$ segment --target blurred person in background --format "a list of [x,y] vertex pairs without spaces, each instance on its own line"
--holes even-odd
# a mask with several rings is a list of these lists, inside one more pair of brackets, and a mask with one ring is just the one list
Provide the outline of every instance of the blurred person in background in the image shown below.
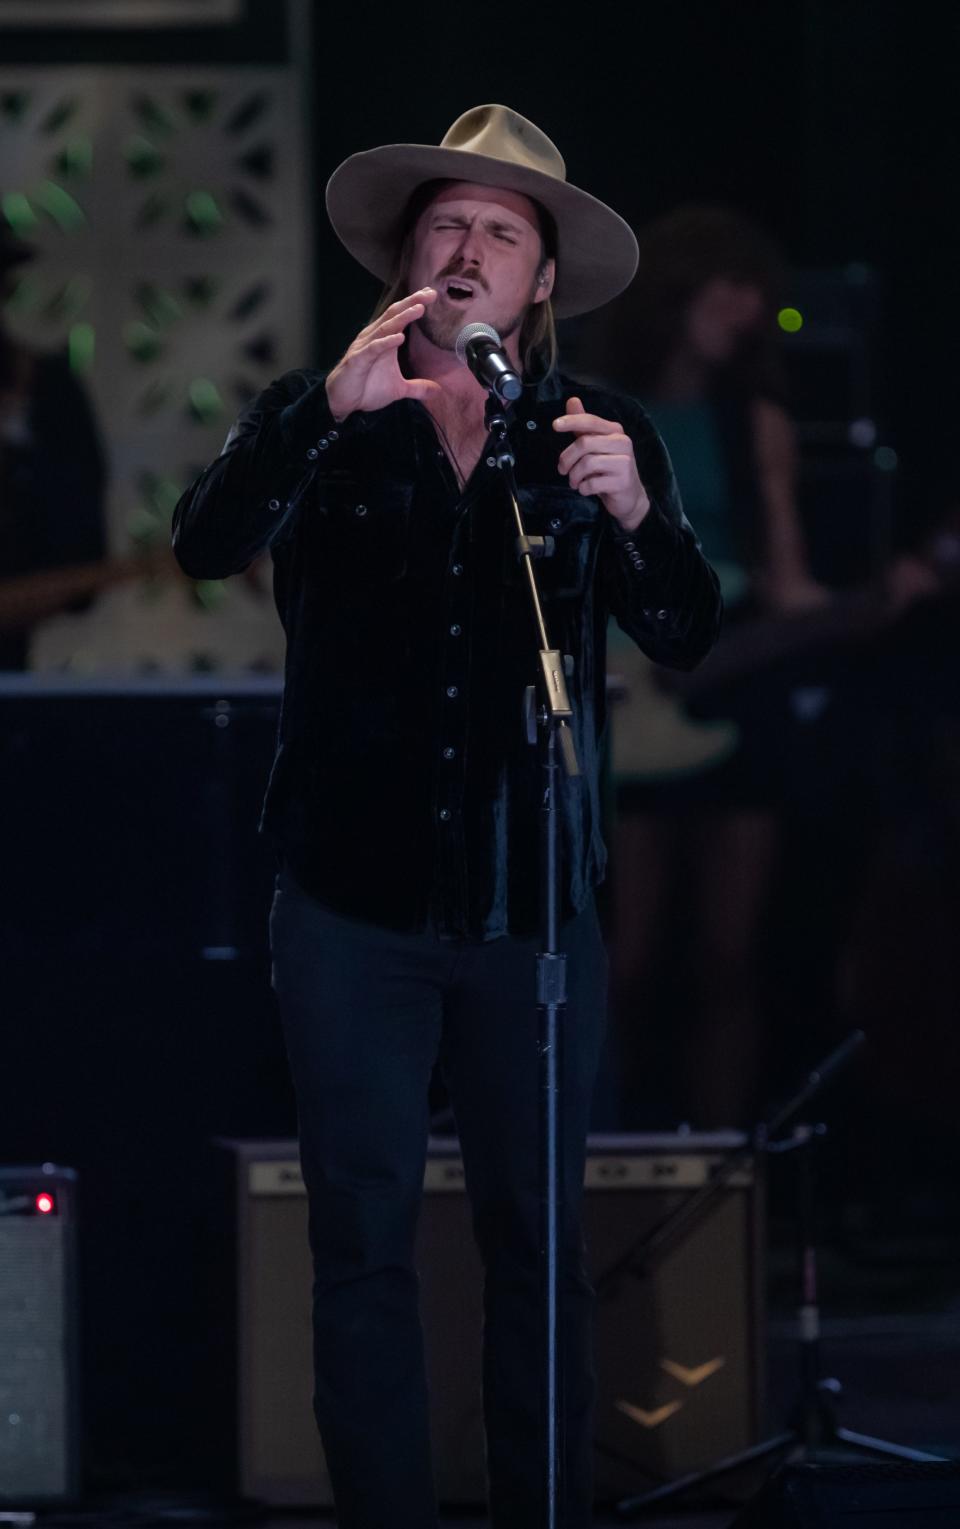
[[787,278],[782,258],[767,235],[742,215],[722,207],[688,206],[657,220],[640,234],[640,264],[632,285],[604,314],[591,350],[600,371],[641,400],[655,419],[698,513],[698,534],[721,578],[727,614],[749,604],[783,614],[823,605],[829,593],[810,577],[796,502],[797,448],[777,342],[776,314]]
[[28,667],[31,635],[38,623],[59,612],[84,610],[95,591],[118,576],[119,569],[105,559],[104,497],[106,470],[99,434],[88,397],[62,353],[37,353],[13,338],[3,326],[3,305],[14,288],[14,271],[35,254],[0,223],[0,670],[23,670]]
[[[763,685],[747,673],[733,694],[723,692],[731,725],[699,728],[688,722],[655,741],[650,732],[661,713],[652,671],[644,673],[613,637],[610,669],[629,669],[634,697],[614,713],[614,734],[622,733],[614,865],[614,998],[621,1036],[625,1124],[636,1124],[649,1103],[644,1081],[666,1023],[663,1016],[678,1000],[689,1017],[683,1036],[683,1078],[677,1081],[672,1108],[700,1128],[744,1126],[757,1109],[761,1065],[761,948],[764,919],[777,860],[780,757],[784,743]],[[789,619],[827,606],[830,593],[810,575],[797,503],[797,444],[777,352],[776,317],[784,274],[781,258],[766,235],[740,214],[721,207],[687,205],[655,221],[640,234],[640,264],[632,285],[581,338],[580,367],[638,398],[655,422],[671,457],[683,498],[724,592],[726,631],[760,613]],[[676,962],[677,923],[669,950],[664,943],[680,887],[684,892],[682,934],[694,959]],[[655,998],[665,972],[675,988],[677,970],[689,974],[686,992]]]
[[[810,576],[798,502],[799,450],[790,414],[775,320],[787,279],[781,256],[765,233],[734,210],[688,205],[652,223],[640,237],[640,263],[633,284],[581,338],[581,366],[640,398],[666,442],[685,503],[721,582],[726,608],[724,636],[686,692],[688,707],[662,691],[653,668],[610,636],[611,669],[632,678],[633,700],[614,712],[614,755],[619,787],[614,863],[614,995],[622,1053],[626,1123],[641,1123],[651,1104],[644,1074],[652,1067],[662,1077],[664,1036],[682,1058],[670,1110],[701,1128],[747,1126],[766,1102],[763,1007],[773,997],[770,916],[789,815],[796,809],[814,839],[805,851],[823,902],[821,921],[851,918],[871,831],[865,800],[890,794],[879,776],[893,691],[904,699],[893,710],[912,719],[899,742],[907,749],[932,726],[953,686],[930,680],[952,662],[949,643],[933,644],[940,657],[916,667],[916,634],[956,610],[956,514],[946,513],[925,543],[888,561],[875,584],[834,593]],[[804,654],[832,655],[841,658],[826,742],[797,711],[797,680],[802,698]],[[807,983],[801,1005],[850,1007],[842,992],[827,993],[835,976],[822,972]],[[812,960],[844,964],[841,927]],[[664,1016],[677,1008],[688,1015],[680,1047]],[[823,834],[834,844],[832,864],[821,853]]]

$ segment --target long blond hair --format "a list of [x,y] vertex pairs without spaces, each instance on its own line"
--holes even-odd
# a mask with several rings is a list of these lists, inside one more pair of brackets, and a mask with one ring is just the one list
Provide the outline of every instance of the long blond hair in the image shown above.
[[[519,347],[524,373],[533,380],[548,376],[555,370],[558,360],[558,346],[556,322],[550,297],[528,306],[520,328]],[[415,229],[419,217],[440,187],[451,182],[433,180],[424,183],[415,190],[405,212],[399,239],[393,279],[384,286],[371,317],[371,322],[376,320],[390,305],[408,294],[409,273]],[[556,259],[556,233],[552,218],[538,203],[534,202],[540,227],[541,243],[541,266],[549,259]]]

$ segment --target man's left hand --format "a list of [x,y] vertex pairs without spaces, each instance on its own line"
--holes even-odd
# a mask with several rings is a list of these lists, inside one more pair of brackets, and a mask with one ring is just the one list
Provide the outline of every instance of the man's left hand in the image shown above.
[[558,470],[567,476],[571,487],[586,495],[595,495],[625,530],[634,531],[648,513],[650,501],[640,480],[632,441],[624,432],[621,424],[586,413],[580,399],[572,396],[567,403],[567,413],[552,421],[555,431],[576,435],[575,441],[564,449],[558,460]]

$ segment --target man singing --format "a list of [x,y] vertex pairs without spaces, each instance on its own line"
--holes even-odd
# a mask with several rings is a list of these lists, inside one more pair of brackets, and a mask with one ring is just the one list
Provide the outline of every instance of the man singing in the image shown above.
[[604,1022],[606,965],[592,896],[606,861],[599,830],[598,748],[604,723],[605,629],[609,613],[654,661],[687,669],[708,653],[720,622],[717,583],[683,514],[666,451],[640,407],[626,397],[572,384],[557,373],[554,318],[597,308],[625,287],[637,265],[634,235],[612,210],[569,183],[554,143],[515,111],[494,104],[465,112],[438,146],[393,144],[349,157],[330,178],[326,200],[333,227],[350,253],[388,285],[376,314],[331,372],[289,371],[240,414],[220,455],[183,496],[174,519],[175,552],[188,575],[214,579],[238,572],[269,545],[288,648],[279,741],[261,820],[282,861],[271,918],[273,975],[296,1092],[314,1271],[315,1406],[342,1529],[432,1529],[437,1524],[413,1244],[425,1166],[430,1072],[439,1058],[456,1118],[476,1236],[485,1268],[484,1405],[492,1529],[535,1529],[540,1517],[540,1351],[536,1006],[539,766],[522,724],[523,692],[537,677],[537,644],[507,501],[484,425],[485,391],[454,353],[458,333],[473,320],[492,325],[525,385],[510,428],[527,531],[553,538],[553,554],[537,564],[551,645],[572,657],[573,732],[583,776],[563,788],[564,926],[568,971],[563,1107],[562,1360],[564,1371],[565,1526],[587,1529],[591,1500],[591,1290],[583,1269],[580,1208],[589,1109]]

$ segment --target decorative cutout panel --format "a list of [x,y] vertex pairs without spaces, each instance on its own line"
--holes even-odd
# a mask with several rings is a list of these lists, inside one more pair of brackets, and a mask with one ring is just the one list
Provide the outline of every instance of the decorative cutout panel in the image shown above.
[[88,27],[146,27],[226,24],[237,20],[241,11],[241,0],[0,0],[0,25]]
[[[305,150],[297,76],[285,69],[0,70],[0,217],[39,249],[39,259],[21,267],[5,316],[9,328],[40,350],[66,346],[93,399],[111,457],[110,540],[115,553],[167,536],[171,506],[195,473],[216,455],[238,410],[262,387],[289,367],[311,363],[303,338],[310,333],[308,224],[302,191]],[[66,663],[70,641],[82,642],[82,666],[215,664],[229,666],[230,611],[244,602],[239,580],[216,592],[173,581],[144,598],[143,589],[120,589],[100,598],[88,616],[51,621],[34,645],[34,666]],[[235,655],[240,666],[278,664],[283,644],[269,604],[252,594],[264,642],[255,653],[243,642]],[[182,614],[182,642],[177,642],[177,613]],[[161,645],[151,651],[151,630]]]

